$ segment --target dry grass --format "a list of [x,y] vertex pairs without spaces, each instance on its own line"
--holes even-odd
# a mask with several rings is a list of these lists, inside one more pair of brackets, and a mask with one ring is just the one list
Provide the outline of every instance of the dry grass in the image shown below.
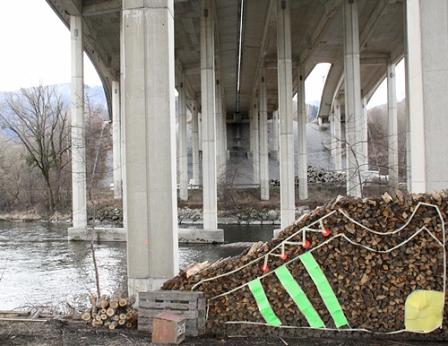
[[[218,210],[249,209],[263,210],[270,209],[280,209],[280,189],[276,187],[270,189],[270,199],[267,201],[260,201],[260,190],[255,188],[241,189],[229,189],[224,193],[218,194],[222,197],[218,201]],[[308,206],[312,209],[325,204],[337,196],[346,194],[346,187],[342,185],[337,186],[316,184],[317,185],[309,185],[308,191],[309,193],[309,198],[305,200],[298,200],[298,191],[296,191],[296,199],[295,203],[297,207],[302,206]],[[189,197],[188,201],[183,201],[178,198],[178,207],[187,207],[193,209],[202,209],[202,189],[189,190]],[[371,197],[380,195],[388,190],[387,185],[367,185],[364,189],[365,197]]]

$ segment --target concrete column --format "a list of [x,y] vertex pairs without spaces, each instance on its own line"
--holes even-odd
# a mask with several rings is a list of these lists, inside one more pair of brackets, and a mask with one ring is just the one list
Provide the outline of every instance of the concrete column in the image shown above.
[[[202,141],[202,130],[203,132],[202,125],[202,111],[198,113],[198,139],[200,159],[202,156],[202,146],[203,148]],[[199,111],[199,108],[198,109]]]
[[198,105],[197,100],[194,100],[192,110],[192,172],[193,176],[194,184],[199,184],[200,180],[199,173],[199,146],[198,117]]
[[273,113],[272,122],[272,133],[271,154],[271,158],[275,160],[278,160],[279,142],[279,120],[278,111],[274,111]]
[[406,28],[407,32],[406,42],[408,50],[407,69],[406,81],[408,85],[406,98],[409,102],[411,173],[411,192],[416,193],[428,192],[434,190],[439,191],[446,188],[448,184],[448,156],[445,151],[448,146],[448,137],[446,133],[448,126],[448,118],[446,114],[448,107],[448,98],[446,94],[448,89],[448,3],[444,0],[434,0],[428,1],[406,0],[407,18]]
[[333,127],[332,138],[332,147],[334,148],[332,154],[334,165],[334,169],[338,171],[342,171],[342,152],[341,148],[343,140],[342,136],[341,125],[341,109],[340,100],[336,97],[333,102],[334,103],[333,110],[333,119],[332,123]]
[[307,142],[306,133],[307,115],[305,97],[305,74],[304,67],[298,64],[297,69],[297,100],[298,144],[298,168],[299,190],[299,199],[304,200],[308,199],[308,192],[307,169],[308,165],[307,156]]
[[368,161],[368,132],[367,109],[367,98],[361,98],[361,119],[359,136],[359,140],[361,147],[359,158],[359,168],[361,172],[369,170]]
[[398,127],[396,89],[396,84],[395,63],[389,63],[388,66],[387,82],[388,92],[388,164],[389,186],[390,190],[397,190],[398,188]]
[[216,157],[216,130],[215,107],[215,95],[214,42],[213,0],[200,0],[201,26],[201,86],[202,120],[202,146],[203,158],[202,162],[203,172],[203,208],[204,230],[213,230],[217,229],[217,180]]
[[216,130],[216,154],[217,174],[217,178],[220,182],[224,177],[223,173],[224,163],[223,149],[224,145],[223,140],[223,125],[222,102],[222,86],[221,75],[219,71],[216,71],[216,95],[215,108]]
[[260,122],[260,130],[259,128],[260,136],[260,182],[261,200],[269,200],[269,164],[268,141],[267,110],[267,98],[266,75],[266,71],[264,68],[260,70],[260,85],[259,100]]
[[143,5],[135,1],[124,0],[122,4],[121,51],[123,130],[124,140],[124,196],[125,226],[127,234],[128,289],[130,294],[161,288],[162,283],[178,273],[178,243],[176,173],[176,160],[174,50],[174,9],[173,0],[157,1],[145,1]]
[[259,139],[259,122],[258,109],[255,103],[251,113],[251,129],[252,145],[253,143],[252,150],[253,176],[253,184],[260,184],[260,162]]
[[281,228],[283,229],[292,223],[295,219],[295,198],[294,175],[294,147],[293,124],[292,89],[292,71],[291,48],[290,0],[277,0],[277,47],[278,69],[278,89],[280,124],[280,176],[281,222]]
[[86,145],[85,136],[84,92],[83,53],[83,42],[82,19],[80,15],[72,15],[70,18],[71,44],[71,123],[72,127],[71,131],[72,141],[72,194],[73,226],[74,229],[87,229],[86,183],[86,158],[85,149]]
[[123,197],[122,192],[122,161],[121,128],[120,103],[120,83],[117,81],[112,81],[112,106],[113,128],[113,170],[114,192],[114,199],[120,199]]
[[227,161],[229,158],[230,157],[228,149],[227,130],[227,112],[225,98],[223,100],[223,138],[224,146],[223,144],[224,158],[224,171],[226,174],[227,170]]
[[347,178],[347,194],[356,197],[361,197],[360,166],[360,160],[361,153],[359,136],[360,130],[361,104],[360,69],[359,54],[359,39],[358,16],[358,0],[351,1],[343,1],[344,47],[344,63],[345,101],[346,136]]
[[180,78],[180,83],[178,93],[178,156],[179,184],[179,198],[184,201],[188,201],[188,167],[187,144],[187,130],[186,111],[187,107],[186,102],[186,97],[185,76],[182,72]]

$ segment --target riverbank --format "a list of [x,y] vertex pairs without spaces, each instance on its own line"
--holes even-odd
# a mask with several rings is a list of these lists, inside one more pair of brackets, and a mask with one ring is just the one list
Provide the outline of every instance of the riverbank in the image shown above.
[[[270,188],[270,200],[261,202],[259,189],[253,188],[245,189],[226,189],[218,193],[218,223],[232,225],[280,225],[280,188]],[[93,215],[95,215],[95,226],[116,227],[123,227],[123,214],[122,201],[114,199],[112,190],[103,190],[98,195],[98,199],[94,205],[88,203],[89,224],[93,224]],[[296,199],[296,218],[313,210],[317,207],[325,204],[330,200],[340,195],[345,195],[345,185],[315,184],[309,186],[309,198],[305,200]],[[178,200],[178,225],[202,225],[202,189],[190,189],[188,201]],[[37,221],[72,224],[71,210],[63,212],[56,212],[52,215],[39,214],[35,209],[27,209],[0,213],[0,221]],[[364,188],[365,197],[377,196],[387,191],[387,185],[379,184],[371,184]]]

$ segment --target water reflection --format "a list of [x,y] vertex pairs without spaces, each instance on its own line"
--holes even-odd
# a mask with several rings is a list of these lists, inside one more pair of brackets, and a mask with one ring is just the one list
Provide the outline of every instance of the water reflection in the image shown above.
[[[66,237],[67,225],[44,224],[38,223],[18,223],[0,222],[0,310],[5,310],[42,305],[56,306],[62,302],[66,302],[75,306],[82,306],[87,304],[89,295],[96,294],[95,278],[91,252],[89,243],[79,242],[67,242]],[[273,226],[224,226],[226,245],[198,244],[179,245],[179,267],[183,268],[190,264],[206,261],[213,262],[220,258],[237,255],[245,249],[248,244],[243,242],[267,241],[271,239]],[[118,289],[126,286],[126,243],[109,243],[96,244],[96,255],[99,266],[100,283],[102,291],[109,294]]]

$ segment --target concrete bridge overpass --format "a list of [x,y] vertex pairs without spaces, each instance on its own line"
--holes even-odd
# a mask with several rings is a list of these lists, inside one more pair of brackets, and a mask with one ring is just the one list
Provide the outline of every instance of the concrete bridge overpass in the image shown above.
[[[408,188],[413,192],[446,188],[448,163],[444,150],[448,84],[448,3],[444,0],[46,0],[72,33],[72,89],[74,228],[86,229],[83,127],[83,49],[96,67],[104,86],[114,127],[114,186],[120,186],[122,180],[128,247],[129,290],[135,292],[157,288],[165,280],[177,272],[176,174],[179,170],[180,199],[188,199],[188,180],[199,176],[199,150],[202,152],[204,230],[217,233],[217,181],[224,171],[228,148],[238,146],[241,133],[250,133],[250,153],[254,166],[254,181],[261,185],[261,199],[269,199],[268,154],[280,161],[282,229],[291,223],[295,216],[292,97],[298,95],[299,153],[299,198],[307,199],[304,81],[317,63],[331,63],[331,68],[325,83],[319,114],[320,122],[329,124],[334,138],[333,155],[336,167],[341,167],[341,142],[347,146],[347,193],[358,196],[360,191],[356,173],[366,165],[366,103],[381,81],[388,75],[390,188],[397,188],[397,141],[394,65],[402,58],[406,59],[408,116]],[[186,107],[193,113],[193,177],[188,177],[186,147]],[[174,88],[179,93],[179,161],[176,169],[175,116]],[[268,153],[267,138],[267,120],[273,119],[275,144]],[[345,138],[341,134],[341,126],[345,126]]]

